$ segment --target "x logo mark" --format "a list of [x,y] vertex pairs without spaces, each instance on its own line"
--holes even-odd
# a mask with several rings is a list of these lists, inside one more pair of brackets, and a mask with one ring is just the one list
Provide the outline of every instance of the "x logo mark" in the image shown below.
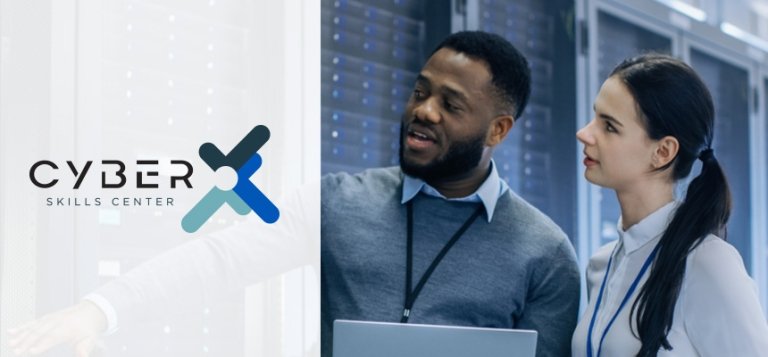
[[251,176],[259,169],[262,163],[261,156],[256,152],[269,140],[270,132],[266,126],[260,125],[252,129],[226,156],[213,143],[206,143],[200,146],[199,153],[200,157],[214,172],[223,167],[229,167],[235,170],[237,174],[237,182],[232,190],[223,190],[215,186],[182,218],[182,228],[189,233],[195,232],[225,203],[232,207],[239,215],[247,215],[252,209],[265,223],[275,223],[279,217],[279,210],[250,180]]

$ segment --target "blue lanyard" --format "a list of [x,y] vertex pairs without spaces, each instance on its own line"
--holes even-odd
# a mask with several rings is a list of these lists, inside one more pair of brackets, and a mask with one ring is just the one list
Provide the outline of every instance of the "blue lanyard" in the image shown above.
[[[632,295],[642,277],[653,261],[658,251],[660,246],[657,244],[644,263],[635,279],[628,290],[617,310],[605,328],[600,339],[597,353],[597,357],[600,357],[603,342],[607,334],[613,323]],[[592,338],[593,330],[597,315],[601,302],[612,262],[613,254],[611,254],[600,289],[590,323],[588,331],[587,342],[587,357],[593,357]]]

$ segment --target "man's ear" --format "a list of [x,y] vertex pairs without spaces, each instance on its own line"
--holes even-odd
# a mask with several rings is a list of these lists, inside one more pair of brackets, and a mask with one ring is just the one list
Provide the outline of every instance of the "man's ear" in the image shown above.
[[667,136],[657,141],[657,146],[653,154],[653,158],[652,163],[654,168],[658,168],[663,167],[669,163],[674,160],[678,153],[679,149],[679,143],[677,139],[671,136]]
[[511,115],[500,115],[492,120],[489,132],[489,135],[486,141],[486,146],[492,147],[497,145],[501,143],[506,137],[513,126],[514,126],[515,120]]

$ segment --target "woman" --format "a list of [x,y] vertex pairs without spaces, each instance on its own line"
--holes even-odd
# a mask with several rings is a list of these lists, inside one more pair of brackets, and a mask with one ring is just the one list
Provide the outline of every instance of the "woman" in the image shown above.
[[[572,340],[573,356],[768,356],[768,327],[759,303],[754,283],[747,274],[738,252],[722,239],[730,212],[730,194],[725,176],[712,150],[714,110],[710,94],[698,75],[685,63],[667,55],[647,54],[626,60],[615,69],[604,83],[595,101],[595,118],[577,133],[578,140],[584,144],[585,177],[592,183],[615,190],[621,209],[621,217],[618,223],[619,239],[599,249],[590,260],[587,272],[589,304],[577,327]],[[701,172],[690,184],[683,201],[674,201],[675,182],[688,176],[696,159],[702,162]]]

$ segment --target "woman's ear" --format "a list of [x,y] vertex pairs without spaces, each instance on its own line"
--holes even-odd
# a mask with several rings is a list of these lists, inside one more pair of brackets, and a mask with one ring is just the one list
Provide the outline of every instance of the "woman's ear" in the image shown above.
[[666,166],[669,163],[674,160],[678,153],[679,149],[679,142],[675,137],[667,136],[657,141],[657,145],[656,149],[653,154],[653,160],[652,160],[654,168],[658,168]]
[[497,117],[492,120],[491,125],[489,132],[489,135],[486,141],[486,145],[492,147],[497,145],[503,141],[508,134],[511,129],[514,125],[515,119],[510,115],[502,115]]

